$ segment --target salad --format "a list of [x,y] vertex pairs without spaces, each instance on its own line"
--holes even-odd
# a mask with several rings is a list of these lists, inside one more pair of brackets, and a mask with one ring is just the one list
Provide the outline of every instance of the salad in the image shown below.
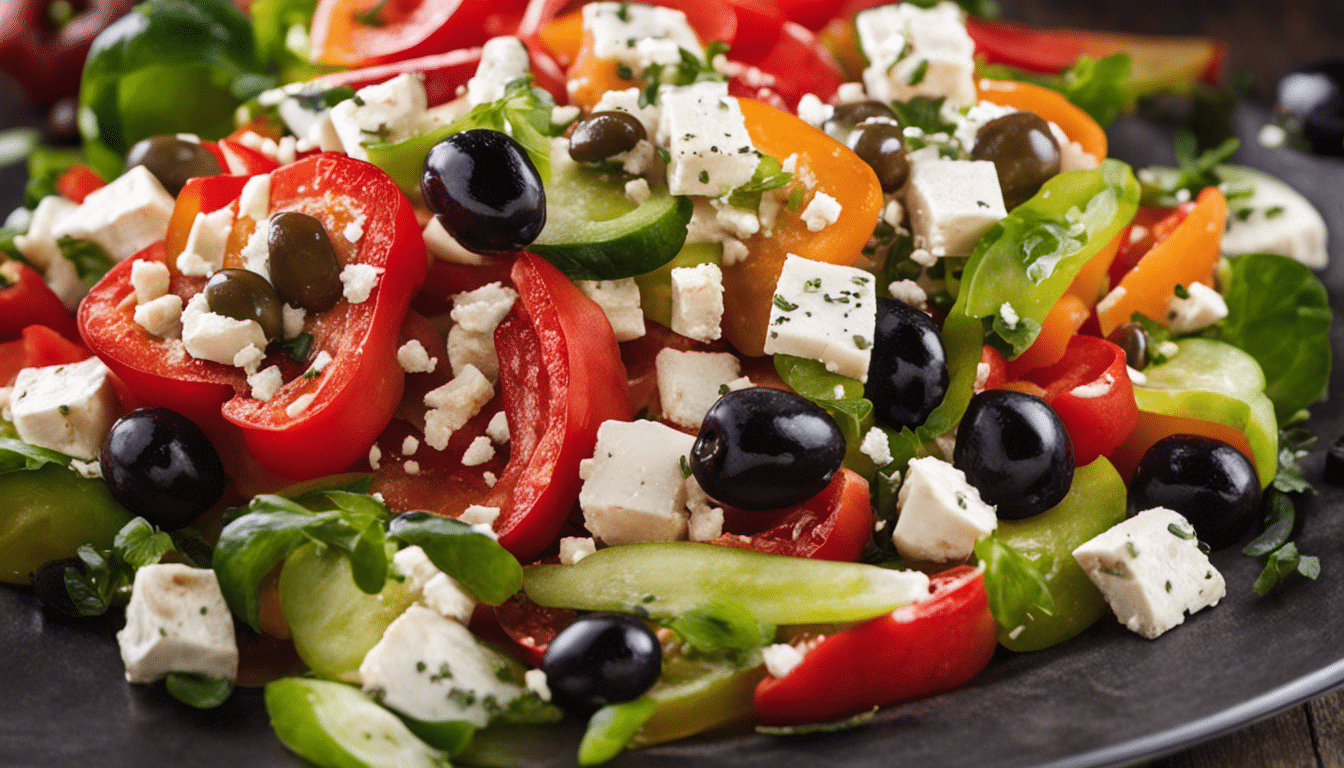
[[257,1],[248,18],[227,2],[149,0],[93,41],[80,85],[82,153],[34,184],[31,205],[13,214],[3,248],[0,479],[12,504],[0,529],[0,574],[71,616],[126,610],[118,642],[130,683],[158,684],[190,707],[218,707],[237,685],[263,685],[271,726],[288,749],[321,766],[488,762],[493,744],[581,722],[580,764],[603,763],[628,748],[746,724],[783,735],[863,724],[876,708],[952,689],[976,678],[999,646],[1023,653],[1064,643],[1107,615],[1152,640],[1222,599],[1228,587],[1206,553],[1238,544],[1266,563],[1255,592],[1319,573],[1320,562],[1291,543],[1304,410],[1324,393],[1330,370],[1323,222],[1302,196],[1261,172],[1225,164],[1235,147],[1177,139],[1178,168],[1134,169],[1108,157],[1102,126],[1143,93],[1218,77],[1221,48],[1203,39],[1155,43],[1053,31],[1053,46],[948,2],[801,8],[743,3],[404,6]]

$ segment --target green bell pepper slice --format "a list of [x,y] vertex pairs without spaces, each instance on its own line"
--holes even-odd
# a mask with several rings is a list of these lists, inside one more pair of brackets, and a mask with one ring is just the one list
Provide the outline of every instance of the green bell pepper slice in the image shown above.
[[0,513],[0,583],[29,584],[29,573],[47,562],[74,556],[81,545],[89,544],[98,549],[110,549],[117,532],[133,517],[111,495],[106,484],[100,480],[84,478],[69,468],[53,463],[28,471],[15,471],[0,475],[0,497],[5,501]]

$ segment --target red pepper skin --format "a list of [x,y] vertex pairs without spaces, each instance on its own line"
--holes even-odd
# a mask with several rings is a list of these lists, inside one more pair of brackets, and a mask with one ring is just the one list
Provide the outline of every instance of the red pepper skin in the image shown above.
[[767,676],[756,688],[754,700],[758,718],[766,725],[792,725],[829,722],[882,706],[950,690],[970,681],[988,664],[997,645],[997,626],[991,613],[981,571],[969,566],[959,566],[931,577],[931,596],[830,636],[808,651],[799,665],[782,678]]
[[58,178],[55,185],[57,191],[63,196],[78,204],[82,204],[88,195],[106,184],[105,180],[93,169],[87,165],[81,163],[72,167]]
[[87,359],[91,354],[83,345],[72,341],[48,327],[40,325],[30,325],[23,329],[21,337],[0,344],[0,386],[11,386],[20,369],[31,367],[41,367],[74,363]]
[[95,37],[106,27],[129,11],[133,4],[133,0],[91,0],[72,4],[73,16],[61,26],[52,22],[48,9],[51,3],[40,0],[0,0],[0,59],[0,71],[8,72],[24,85],[33,101],[49,106],[63,96],[76,94],[87,54]]
[[164,254],[171,267],[184,249],[193,223],[198,213],[211,213],[227,206],[237,200],[248,180],[243,176],[221,175],[210,177],[194,178],[187,181],[177,197],[164,240]]
[[[504,641],[521,661],[534,667],[540,667],[550,643],[560,631],[572,623],[579,616],[574,610],[541,606],[529,600],[524,593],[520,592],[498,606],[484,606],[490,609],[498,631],[491,633],[495,639]],[[477,616],[473,615],[473,630],[477,629]]]
[[982,385],[976,388],[977,393],[984,390],[1001,388],[1008,380],[1007,370],[1008,364],[1002,354],[988,345],[983,345],[980,363],[986,372],[984,382],[980,383],[977,375],[977,383]]
[[[412,297],[424,280],[427,259],[412,206],[391,180],[373,165],[339,155],[323,154],[297,162],[271,173],[271,211],[303,211],[323,221],[343,263],[363,263],[384,269],[369,299],[359,304],[340,302],[331,310],[308,319],[305,330],[314,336],[313,354],[325,350],[334,358],[321,374],[309,380],[296,375],[269,401],[251,399],[243,370],[187,356],[181,342],[154,337],[135,324],[130,271],[136,257],[169,263],[172,292],[188,298],[202,288],[202,279],[181,277],[161,242],[114,268],[90,293],[79,310],[79,326],[86,343],[146,403],[170,408],[198,421],[208,431],[222,426],[221,417],[240,429],[250,457],[278,476],[298,480],[339,472],[360,459],[391,418],[402,393],[404,374],[396,360],[396,343]],[[220,193],[246,181],[217,177],[189,182],[191,210],[219,208]],[[366,218],[358,245],[347,243],[340,234],[356,212]],[[307,394],[315,395],[307,407],[290,417],[285,409]]]
[[47,285],[40,274],[26,264],[17,263],[18,275],[14,284],[0,288],[0,340],[16,339],[26,326],[37,325],[50,327],[69,339],[74,340],[80,338],[73,317],[62,302]]
[[[726,533],[712,543],[774,554],[829,560],[853,562],[858,560],[872,535],[873,521],[868,482],[861,476],[842,467],[825,489],[796,509],[782,513],[768,528],[749,535]],[[759,518],[762,513],[742,513],[734,511],[727,515],[727,525],[732,527],[744,519]]]
[[1045,389],[1044,398],[1061,418],[1073,443],[1076,464],[1083,467],[1102,455],[1108,455],[1127,438],[1138,422],[1138,409],[1131,380],[1126,369],[1125,353],[1120,347],[1103,339],[1079,334],[1070,339],[1063,359],[1058,363],[1026,373],[1024,379]]
[[603,311],[548,261],[531,253],[521,253],[514,263],[510,276],[520,298],[494,333],[500,365],[501,393],[510,428],[510,460],[485,504],[502,508],[495,527],[500,543],[522,561],[529,561],[553,542],[574,506],[580,489],[579,463],[593,454],[598,426],[608,419],[628,420],[632,417],[625,371],[613,333]]
[[780,21],[777,32],[767,38],[768,43],[757,39],[758,54],[752,55],[741,52],[735,46],[728,54],[732,61],[746,64],[746,69],[729,80],[730,95],[762,101],[790,111],[796,110],[797,104],[804,94],[813,93],[824,101],[828,101],[844,81],[843,67],[809,29],[791,21]]
[[235,140],[226,138],[218,141],[217,145],[225,161],[224,170],[231,175],[248,177],[268,173],[280,167],[276,161],[262,153]]
[[407,60],[439,52],[479,45],[498,35],[511,34],[517,29],[526,5],[525,0],[408,0],[384,6],[377,25],[362,23],[361,12],[370,8],[369,4],[352,0],[319,0],[315,8],[311,33],[311,55],[314,61],[351,67],[360,67]]

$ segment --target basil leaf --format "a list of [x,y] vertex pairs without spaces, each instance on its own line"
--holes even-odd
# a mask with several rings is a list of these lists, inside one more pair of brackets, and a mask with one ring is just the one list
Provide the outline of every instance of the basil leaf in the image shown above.
[[208,677],[200,674],[176,672],[172,672],[165,677],[165,686],[169,694],[179,701],[198,709],[210,709],[221,705],[232,693],[234,686],[232,680]]
[[751,180],[733,190],[729,195],[729,204],[735,207],[753,211],[759,208],[763,193],[786,186],[793,179],[792,174],[782,170],[782,163],[769,155],[762,155]]
[[1279,585],[1284,579],[1292,574],[1297,573],[1311,580],[1317,579],[1320,573],[1320,563],[1318,557],[1301,554],[1294,543],[1288,542],[1271,554],[1264,568],[1253,584],[1253,590],[1257,595],[1265,596]]
[[1285,493],[1272,490],[1266,494],[1264,506],[1265,510],[1265,529],[1259,536],[1243,548],[1242,553],[1247,556],[1258,557],[1268,555],[1288,543],[1295,525],[1295,508],[1291,498]]
[[991,611],[1002,630],[1009,632],[1023,626],[1028,612],[1035,609],[1054,616],[1055,606],[1047,584],[1038,566],[999,540],[992,534],[977,541],[974,548],[975,556],[985,569],[984,579],[989,598]]
[[1109,126],[1129,105],[1134,99],[1129,87],[1133,61],[1127,53],[1116,53],[1096,60],[1085,54],[1078,57],[1074,65],[1057,75],[1033,73],[1005,65],[988,65],[980,68],[980,76],[984,77],[1032,83],[1058,92],[1087,113],[1103,127]]
[[173,549],[173,543],[168,533],[157,530],[141,516],[130,521],[118,532],[113,543],[113,555],[129,566],[132,571],[149,564],[158,563],[167,552]]
[[210,568],[213,556],[213,547],[199,532],[192,528],[181,528],[168,534],[176,551],[186,560],[189,565],[200,568]]
[[249,512],[232,521],[222,531],[214,553],[213,564],[223,594],[232,612],[254,629],[260,630],[258,588],[263,578],[282,560],[300,546],[311,540],[306,532],[318,518],[335,517],[333,513],[315,515],[293,501],[272,495],[263,495],[255,498],[248,506]]
[[814,401],[863,398],[865,385],[857,380],[828,371],[820,361],[788,355],[776,354],[773,360],[775,368],[783,380],[800,395]]
[[64,236],[58,239],[57,244],[63,257],[72,262],[81,281],[88,286],[94,285],[110,270],[114,263],[112,259],[102,247],[95,241]]
[[386,580],[388,568],[387,554],[384,548],[385,532],[381,518],[337,513],[328,513],[313,518],[313,523],[306,530],[307,535],[314,540],[346,553],[350,561],[353,579],[358,587],[367,594],[378,594],[382,589]]
[[775,635],[773,626],[760,624],[748,609],[736,603],[714,601],[686,612],[665,624],[676,633],[690,646],[701,653],[761,647],[770,643]]
[[80,616],[96,616],[104,614],[110,606],[110,591],[108,587],[110,576],[106,561],[90,545],[83,545],[77,551],[77,555],[85,567],[82,571],[72,565],[66,568],[63,575],[63,581],[71,602]]
[[1265,394],[1273,401],[1279,422],[1285,422],[1298,411],[1312,404],[1325,393],[1330,377],[1332,352],[1329,335],[1332,313],[1326,288],[1307,267],[1292,259],[1274,254],[1253,254],[1232,259],[1225,296],[1230,314],[1216,326],[1219,338],[1239,347],[1256,359],[1266,376]]
[[388,537],[408,545],[419,545],[436,567],[460,583],[480,601],[493,605],[502,603],[522,588],[522,569],[517,560],[493,538],[460,521],[423,512],[410,512],[393,519],[389,527]]
[[609,761],[623,751],[630,740],[653,714],[657,708],[657,702],[646,696],[631,701],[605,706],[591,716],[578,750],[578,763],[583,766],[596,765]]
[[18,471],[32,471],[37,470],[49,464],[55,464],[66,467],[70,467],[71,457],[49,449],[33,445],[11,438],[0,438],[0,475]]
[[790,726],[758,726],[754,729],[759,733],[775,736],[794,736],[836,732],[848,730],[866,725],[872,721],[878,708],[874,708],[837,721]]
[[38,147],[29,155],[27,164],[28,178],[24,193],[24,206],[32,210],[44,197],[59,194],[56,189],[56,181],[68,170],[83,161],[84,153],[79,150]]

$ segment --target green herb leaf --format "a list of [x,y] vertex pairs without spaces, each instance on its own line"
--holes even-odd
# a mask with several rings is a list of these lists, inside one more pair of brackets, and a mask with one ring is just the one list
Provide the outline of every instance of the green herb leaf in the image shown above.
[[169,694],[179,701],[198,709],[212,709],[222,704],[232,693],[234,686],[231,680],[224,678],[212,678],[201,674],[174,672],[168,674],[165,680],[165,686]]
[[314,338],[311,333],[301,332],[297,336],[287,339],[277,339],[272,341],[271,345],[288,354],[292,360],[299,364],[307,363],[314,344]]
[[16,439],[0,437],[0,475],[20,471],[35,471],[49,464],[55,464],[69,468],[72,458],[55,451],[26,443]]
[[173,542],[168,534],[157,530],[141,516],[130,521],[117,533],[113,543],[113,554],[134,570],[150,564],[158,563],[167,552],[173,550]]
[[762,196],[765,192],[783,187],[792,180],[792,174],[782,171],[782,164],[773,157],[762,155],[751,180],[735,189],[729,195],[729,204],[735,207],[753,211],[759,208]]
[[1290,574],[1297,573],[1311,580],[1317,579],[1320,573],[1320,563],[1318,557],[1301,554],[1294,543],[1288,542],[1271,554],[1264,568],[1252,586],[1256,595],[1265,596],[1283,582]]
[[943,120],[941,110],[945,99],[933,99],[921,96],[917,96],[907,101],[893,101],[890,106],[902,128],[917,128],[927,135],[941,133],[951,134],[955,132],[956,124]]
[[113,266],[113,260],[101,246],[92,241],[65,236],[58,239],[57,244],[63,256],[74,264],[77,273],[82,283],[91,286],[103,277]]
[[1020,318],[1014,326],[1009,328],[998,314],[981,319],[985,326],[985,342],[1010,360],[1022,354],[1035,340],[1040,331],[1041,326],[1039,322],[1031,318]]
[[300,546],[310,541],[307,531],[318,518],[328,519],[335,517],[335,513],[316,515],[293,501],[274,495],[262,495],[253,499],[246,508],[246,512],[224,527],[216,546],[213,563],[223,595],[232,612],[254,629],[260,631],[258,588],[263,578],[282,560]]
[[392,520],[388,533],[389,537],[404,544],[420,546],[436,567],[459,582],[482,602],[498,606],[522,587],[522,569],[517,560],[494,539],[457,520],[420,512],[408,512]]
[[630,740],[653,714],[657,707],[657,702],[646,696],[631,701],[605,706],[591,716],[578,750],[578,763],[583,766],[596,765],[609,761],[623,751]]
[[1272,486],[1283,493],[1315,493],[1315,488],[1305,479],[1300,462],[1307,455],[1310,448],[1317,440],[1316,436],[1305,423],[1307,411],[1302,411],[1281,425],[1279,433],[1279,457],[1278,466]]
[[1086,112],[1103,127],[1109,126],[1131,103],[1130,80],[1132,69],[1131,57],[1124,53],[1116,53],[1097,60],[1085,54],[1079,56],[1074,65],[1057,75],[1033,73],[1005,65],[988,65],[980,68],[980,76],[1031,83],[1059,92],[1071,102]]
[[1267,493],[1263,504],[1264,510],[1265,529],[1258,537],[1243,548],[1242,553],[1247,556],[1258,557],[1269,555],[1289,543],[1295,524],[1295,508],[1291,498],[1286,494],[1272,490]]
[[878,708],[874,708],[837,721],[790,726],[756,726],[756,732],[774,736],[797,736],[824,733],[831,733],[849,730],[867,725],[872,721]]
[[1183,129],[1175,135],[1174,148],[1179,171],[1163,184],[1144,184],[1142,202],[1146,205],[1174,206],[1183,199],[1192,199],[1205,188],[1220,185],[1223,181],[1216,167],[1225,162],[1238,150],[1240,142],[1237,138],[1229,138],[1218,146],[1197,154],[1199,145],[1194,134]]
[[976,558],[985,567],[985,583],[989,598],[991,611],[1000,627],[1008,633],[1023,625],[1029,612],[1035,609],[1054,616],[1055,605],[1041,570],[1033,563],[991,534],[977,541],[974,548]]
[[49,147],[34,147],[28,157],[28,178],[24,194],[24,206],[33,209],[45,197],[58,194],[56,183],[64,173],[84,160],[84,153],[79,150],[61,149]]
[[702,653],[763,647],[771,642],[776,631],[773,626],[760,624],[748,609],[738,604],[714,601],[686,612],[667,622],[666,626],[676,632],[688,646]]

